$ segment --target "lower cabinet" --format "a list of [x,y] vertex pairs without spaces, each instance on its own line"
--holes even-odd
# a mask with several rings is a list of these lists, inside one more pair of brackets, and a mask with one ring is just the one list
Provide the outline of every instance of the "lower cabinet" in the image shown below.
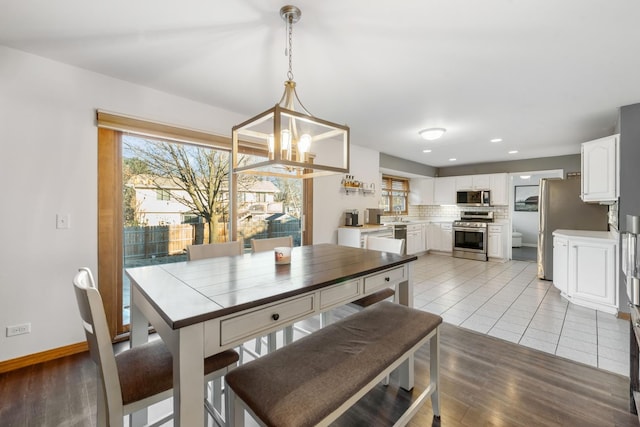
[[553,254],[554,270],[554,285],[570,300],[575,304],[614,314],[618,312],[618,297],[616,276],[617,262],[617,239],[613,237],[603,238],[597,238],[589,237],[589,233],[596,235],[611,236],[608,232],[582,232],[574,231],[579,235],[572,235],[567,229],[567,233],[554,233],[554,250]]
[[553,284],[560,290],[563,295],[567,294],[569,289],[568,284],[569,246],[567,238],[557,236],[553,238],[553,268],[554,266]]
[[487,251],[488,257],[493,258],[504,259],[506,256],[505,243],[506,245],[506,233],[503,232],[503,225],[493,224],[488,226]]
[[406,244],[406,252],[408,255],[420,253],[425,251],[425,239],[423,235],[423,224],[411,224],[407,226],[407,236],[405,244]]
[[427,227],[427,250],[430,250],[444,252],[452,252],[453,236],[452,227],[452,223],[429,223]]

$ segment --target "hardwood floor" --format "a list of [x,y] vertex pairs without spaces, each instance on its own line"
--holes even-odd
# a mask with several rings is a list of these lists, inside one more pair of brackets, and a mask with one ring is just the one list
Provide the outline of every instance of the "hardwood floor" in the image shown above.
[[[441,338],[441,397],[442,419],[438,426],[638,426],[638,418],[628,412],[629,381],[625,377],[485,335],[443,323]],[[0,375],[0,425],[6,427],[60,426],[95,426],[96,398],[95,370],[89,355],[85,353],[25,368]],[[378,386],[335,423],[336,426],[388,426],[409,405],[412,394],[398,389],[391,378],[393,383],[388,387]],[[429,353],[428,345],[420,350],[416,358],[416,387],[412,393],[418,395],[426,385]],[[432,410],[429,402],[409,424],[414,427],[432,425]]]

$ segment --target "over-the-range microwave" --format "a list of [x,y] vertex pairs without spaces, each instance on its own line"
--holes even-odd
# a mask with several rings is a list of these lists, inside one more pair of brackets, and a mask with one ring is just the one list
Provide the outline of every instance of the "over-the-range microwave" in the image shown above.
[[467,191],[457,191],[456,203],[460,206],[491,206],[490,191],[488,190],[469,190]]

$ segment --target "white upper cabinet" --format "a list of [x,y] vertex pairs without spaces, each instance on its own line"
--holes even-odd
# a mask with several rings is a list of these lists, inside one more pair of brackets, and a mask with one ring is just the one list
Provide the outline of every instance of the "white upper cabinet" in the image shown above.
[[475,175],[457,176],[455,185],[457,191],[462,190],[486,190],[490,189],[490,174],[485,174],[483,175]]
[[434,205],[434,183],[435,179],[431,178],[412,178],[410,181],[409,205]]
[[588,142],[583,143],[581,147],[581,175],[582,183],[581,196],[583,201],[588,202],[612,202],[616,201],[619,195],[619,169],[618,134]]
[[490,179],[491,201],[491,205],[498,206],[507,206],[509,203],[509,195],[508,191],[509,185],[508,176],[507,172],[487,175]]
[[456,177],[439,177],[434,179],[434,189],[433,204],[440,205],[456,205]]

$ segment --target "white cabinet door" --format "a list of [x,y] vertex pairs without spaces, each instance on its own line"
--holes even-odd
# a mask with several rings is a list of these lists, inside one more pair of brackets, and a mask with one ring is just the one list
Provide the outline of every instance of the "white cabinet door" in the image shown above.
[[553,283],[557,289],[558,289],[564,294],[568,294],[568,272],[569,252],[568,239],[557,237],[553,237]]
[[491,191],[491,204],[497,206],[505,206],[509,205],[508,180],[508,174],[504,173],[499,173],[495,174],[490,174],[490,185],[489,187]]
[[615,265],[615,243],[600,243],[588,241],[582,241],[570,240],[569,245],[569,289],[572,297],[599,304],[604,304],[610,306],[616,306]]
[[490,225],[488,228],[488,240],[487,255],[492,258],[504,258],[504,247],[502,225]]
[[433,205],[434,193],[434,178],[412,178],[410,182],[409,205]]
[[434,198],[433,203],[437,205],[456,205],[456,200],[455,177],[440,177],[434,179]]
[[611,136],[588,142],[582,144],[581,149],[581,168],[582,190],[582,199],[585,201],[616,201],[619,193],[618,164],[619,164],[618,149],[618,135]]
[[453,240],[452,223],[441,223],[440,226],[440,250],[446,252],[452,252]]
[[427,224],[421,224],[421,247],[420,249],[422,253],[428,249],[427,242]]
[[473,176],[471,175],[467,175],[465,176],[456,176],[455,179],[455,185],[456,191],[468,190],[472,190],[474,188],[473,185]]
[[440,228],[439,224],[435,223],[430,223],[427,225],[426,250],[439,250],[440,244]]
[[490,179],[490,174],[485,174],[481,175],[474,175],[473,178],[473,189],[480,190],[486,190],[490,189],[491,182]]
[[486,190],[490,189],[490,174],[483,174],[481,175],[473,175],[457,176],[455,177],[456,181],[456,190]]
[[412,224],[407,226],[406,252],[408,254],[415,254],[421,252],[422,241],[421,228],[420,224]]

